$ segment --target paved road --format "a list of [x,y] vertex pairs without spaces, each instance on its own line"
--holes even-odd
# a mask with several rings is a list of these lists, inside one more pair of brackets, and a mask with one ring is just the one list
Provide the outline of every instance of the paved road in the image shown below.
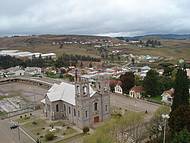
[[122,95],[115,94],[111,94],[110,100],[111,104],[111,106],[113,106],[125,109],[132,111],[139,112],[145,112],[147,109],[148,113],[148,117],[146,118],[150,118],[152,115],[160,106],[159,104],[151,103],[143,100],[130,98],[128,97],[126,97]]
[[[31,140],[27,135],[22,132],[22,129],[12,129],[11,131],[10,126],[10,120],[8,119],[4,120],[0,120],[0,143],[33,143],[35,142]],[[20,141],[19,138],[19,132],[20,134]]]

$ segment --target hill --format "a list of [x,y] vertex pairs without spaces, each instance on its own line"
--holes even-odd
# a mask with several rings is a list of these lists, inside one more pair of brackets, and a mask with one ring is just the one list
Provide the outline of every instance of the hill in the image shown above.
[[175,34],[152,34],[148,35],[141,36],[127,37],[116,37],[120,39],[122,38],[130,40],[140,40],[153,39],[168,40],[190,40],[190,34],[185,34],[181,35]]
[[114,43],[118,43],[122,42],[119,39],[115,38],[99,36],[78,35],[77,35],[34,35],[30,36],[21,36],[5,37],[1,37],[0,40],[0,49],[15,49],[24,51],[37,52],[45,53],[52,52],[56,53],[58,56],[64,54],[62,53],[72,54],[89,55],[94,56],[98,56],[96,51],[95,48],[91,48],[93,47],[97,44],[101,44],[110,43],[108,44]]

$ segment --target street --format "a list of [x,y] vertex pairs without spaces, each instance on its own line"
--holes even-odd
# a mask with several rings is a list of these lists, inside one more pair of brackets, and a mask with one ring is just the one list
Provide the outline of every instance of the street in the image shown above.
[[[22,129],[17,129],[19,128],[13,129],[11,131],[10,126],[10,122],[12,122],[8,119],[4,120],[0,120],[0,143],[33,143],[35,142],[31,140],[27,135],[23,133]],[[19,138],[19,133],[20,135],[20,141]]]
[[130,111],[140,112],[144,112],[147,111],[148,113],[146,117],[146,119],[150,119],[152,116],[152,115],[161,105],[153,103],[138,99],[130,98],[131,97],[126,97],[122,95],[114,94],[112,93],[110,97],[111,106],[116,107],[117,107],[129,110]]

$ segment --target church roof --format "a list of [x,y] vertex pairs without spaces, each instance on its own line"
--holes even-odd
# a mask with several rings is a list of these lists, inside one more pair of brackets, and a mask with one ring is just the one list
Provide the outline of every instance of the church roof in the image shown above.
[[[47,95],[48,99],[52,102],[61,100],[73,105],[75,105],[75,85],[73,84],[68,83],[64,82],[60,83],[62,84],[55,84],[57,83],[53,84],[53,86],[48,90]],[[94,95],[96,93],[90,86],[90,97]]]

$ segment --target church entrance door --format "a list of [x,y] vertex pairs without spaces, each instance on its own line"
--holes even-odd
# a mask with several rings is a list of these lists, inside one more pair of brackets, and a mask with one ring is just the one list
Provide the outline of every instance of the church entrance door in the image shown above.
[[94,123],[98,123],[99,121],[99,116],[95,116],[97,117],[94,117]]

